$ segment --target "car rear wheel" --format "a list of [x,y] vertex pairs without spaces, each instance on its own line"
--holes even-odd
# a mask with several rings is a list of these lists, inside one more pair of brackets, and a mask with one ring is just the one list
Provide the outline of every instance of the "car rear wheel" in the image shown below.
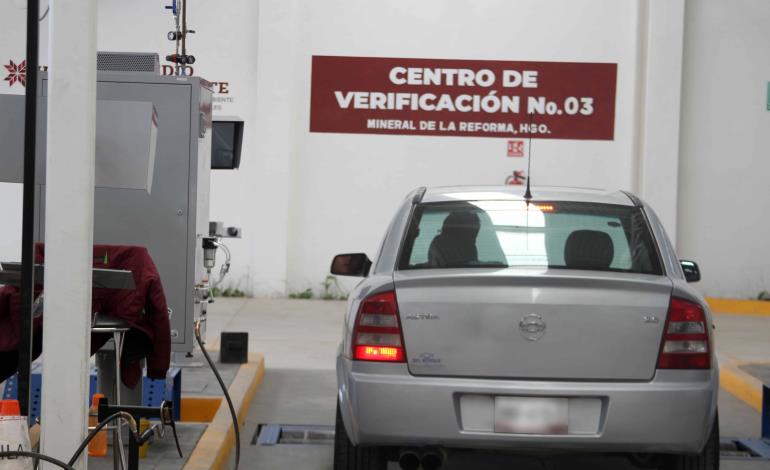
[[716,416],[709,439],[700,454],[692,455],[680,455],[668,457],[660,468],[662,470],[719,470],[720,460],[720,450],[719,445],[720,441],[719,434],[719,420]]
[[381,448],[369,446],[356,446],[350,440],[345,429],[338,403],[336,412],[335,435],[334,460],[334,470],[385,470],[387,462],[385,454]]

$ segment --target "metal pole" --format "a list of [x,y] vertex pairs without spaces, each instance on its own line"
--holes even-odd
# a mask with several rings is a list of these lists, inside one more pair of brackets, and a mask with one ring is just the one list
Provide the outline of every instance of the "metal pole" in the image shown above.
[[129,446],[128,463],[127,470],[139,470],[139,446],[134,436],[129,436]]
[[22,416],[29,416],[30,390],[30,381],[33,337],[32,318],[32,306],[34,299],[34,228],[35,212],[36,120],[38,53],[38,26],[39,4],[38,0],[28,0],[27,21],[26,58],[25,126],[24,135],[23,213],[22,226],[22,247],[20,340],[18,350],[18,398]]
[[[42,453],[68,461],[87,434],[92,286],[94,178],[95,161],[97,0],[55,0],[50,5],[50,18],[47,126],[45,241],[45,326],[43,336],[42,428],[41,437]],[[88,467],[84,455],[74,466],[81,469]]]

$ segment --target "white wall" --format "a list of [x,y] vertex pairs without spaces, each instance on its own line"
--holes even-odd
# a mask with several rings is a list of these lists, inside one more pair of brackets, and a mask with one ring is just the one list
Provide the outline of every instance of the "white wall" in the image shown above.
[[[190,26],[199,32],[190,39],[190,50],[198,57],[195,73],[213,81],[228,81],[230,92],[218,115],[238,115],[246,120],[242,168],[237,172],[215,172],[212,179],[212,219],[244,227],[244,239],[230,242],[235,256],[231,281],[256,295],[271,296],[312,288],[319,289],[333,254],[346,250],[374,253],[395,208],[408,191],[420,185],[461,184],[501,184],[515,167],[506,154],[506,138],[436,137],[309,133],[310,56],[321,54],[446,59],[492,59],[509,60],[611,62],[618,64],[615,136],[613,141],[535,140],[533,172],[536,183],[632,189],[652,202],[672,235],[676,228],[678,204],[679,112],[684,0],[522,0],[387,2],[351,0],[241,0],[224,2],[191,2]],[[156,0],[117,1],[100,0],[99,49],[171,52],[171,43],[164,38],[173,21]],[[0,63],[24,57],[24,12],[13,2],[0,2]],[[20,188],[0,187],[0,208],[4,211],[7,228],[0,233],[0,259],[18,257],[18,227],[20,223]],[[3,81],[0,94],[10,91]]]
[[762,290],[770,290],[770,253],[768,237],[770,233],[770,190],[767,179],[770,174],[770,113],[767,109],[767,89],[770,78],[770,28],[770,2],[763,0],[689,0],[687,4],[683,85],[679,215],[679,255],[699,261],[703,272],[702,289],[709,294],[720,296],[754,297]]
[[[513,168],[511,160],[505,156],[506,138],[394,136],[308,133],[311,55],[330,55],[465,59],[613,62],[618,64],[615,141],[535,140],[532,179],[539,184],[633,189],[656,198],[663,218],[674,230],[676,190],[654,192],[649,180],[677,169],[678,132],[658,140],[638,131],[638,120],[649,119],[652,131],[659,116],[671,116],[677,123],[679,87],[677,61],[681,61],[681,49],[672,53],[666,40],[648,44],[652,24],[664,38],[682,36],[682,2],[658,3],[652,15],[647,12],[647,2],[589,1],[478,1],[366,2],[351,0],[294,3],[293,11],[281,0],[263,0],[261,30],[266,31],[266,11],[279,10],[294,16],[288,23],[299,26],[301,41],[285,49],[282,38],[260,33],[262,47],[283,50],[288,57],[259,74],[287,78],[275,99],[257,104],[261,113],[281,106],[285,95],[293,96],[294,118],[285,124],[294,137],[287,152],[292,160],[288,265],[288,287],[290,292],[319,287],[334,253],[349,251],[374,253],[394,209],[409,190],[422,185],[501,184]],[[647,180],[637,175],[638,160],[646,157],[643,143],[658,143],[652,150],[662,151],[666,165],[646,167]],[[675,96],[672,110],[654,101],[641,87],[650,79],[663,92]],[[642,54],[661,57],[649,70]],[[650,100],[644,115],[640,115],[645,98]],[[650,21],[662,17],[669,20],[660,25]]]
[[[243,227],[246,238],[227,242],[235,258],[231,280],[244,289],[251,289],[263,268],[256,263],[254,235],[266,229],[256,215],[261,209],[253,202],[270,198],[264,189],[278,183],[271,173],[270,163],[263,158],[255,158],[257,137],[256,101],[257,39],[258,4],[250,0],[231,0],[227,2],[192,2],[188,19],[189,26],[198,32],[188,40],[188,51],[196,56],[195,73],[211,81],[228,83],[228,94],[217,93],[214,100],[231,98],[232,102],[215,102],[215,116],[237,116],[246,120],[243,147],[243,163],[239,172],[215,171],[212,176],[211,219]],[[162,63],[165,55],[173,52],[173,44],[166,39],[166,33],[173,28],[172,15],[162,7],[165,3],[154,0],[138,0],[128,3],[116,0],[99,0],[98,48],[102,50],[158,52]],[[0,1],[0,65],[23,60],[25,52],[26,1]],[[21,219],[21,185],[0,183],[0,209],[4,215],[0,236],[0,260],[20,259]],[[272,283],[274,290],[282,288],[286,274],[280,272],[286,256],[279,255],[263,281]],[[41,23],[40,64],[47,64],[48,18]],[[23,88],[18,85],[11,87],[3,80],[5,68],[0,68],[0,93],[23,93]],[[41,12],[45,10],[49,0],[41,0]]]

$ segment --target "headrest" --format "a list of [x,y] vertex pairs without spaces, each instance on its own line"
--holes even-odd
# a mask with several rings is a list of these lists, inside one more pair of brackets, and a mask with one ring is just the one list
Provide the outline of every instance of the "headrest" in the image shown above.
[[569,235],[566,242],[564,255],[566,267],[577,269],[604,269],[608,268],[612,261],[614,256],[614,246],[611,238],[606,232],[591,230],[576,230]]
[[459,233],[470,233],[474,234],[478,232],[480,225],[480,220],[477,214],[471,211],[453,211],[444,220],[442,228],[442,234]]

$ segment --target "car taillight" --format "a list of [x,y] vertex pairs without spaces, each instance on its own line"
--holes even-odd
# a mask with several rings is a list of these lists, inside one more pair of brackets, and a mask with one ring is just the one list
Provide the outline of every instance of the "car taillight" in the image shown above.
[[670,304],[657,366],[660,369],[709,369],[711,365],[711,345],[705,313],[701,306],[692,302],[677,298],[672,298]]
[[353,360],[368,361],[406,362],[395,292],[389,291],[372,295],[361,302],[353,332]]

